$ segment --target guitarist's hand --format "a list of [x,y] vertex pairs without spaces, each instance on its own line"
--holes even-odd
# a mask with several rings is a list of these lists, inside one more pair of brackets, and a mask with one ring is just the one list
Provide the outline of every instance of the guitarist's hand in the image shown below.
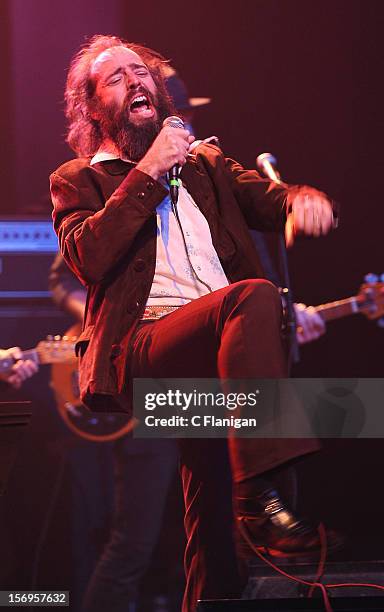
[[307,306],[301,303],[295,303],[294,305],[297,327],[296,336],[299,344],[304,344],[317,339],[326,332],[325,324],[322,318],[315,310],[313,306]]
[[38,367],[36,363],[30,360],[22,360],[22,353],[19,347],[12,347],[5,350],[0,350],[0,359],[11,358],[17,361],[16,362],[9,371],[1,375],[1,378],[18,390],[24,381],[29,378],[38,371]]

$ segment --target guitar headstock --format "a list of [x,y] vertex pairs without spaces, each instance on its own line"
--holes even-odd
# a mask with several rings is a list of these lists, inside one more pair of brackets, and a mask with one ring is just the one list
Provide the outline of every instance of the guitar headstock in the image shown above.
[[373,320],[379,319],[384,316],[384,275],[379,276],[374,274],[368,274],[365,278],[365,283],[361,285],[358,296],[359,310],[370,319]]
[[74,336],[57,336],[49,336],[44,340],[39,342],[36,348],[40,363],[70,363],[76,361],[75,349],[75,345],[77,338]]

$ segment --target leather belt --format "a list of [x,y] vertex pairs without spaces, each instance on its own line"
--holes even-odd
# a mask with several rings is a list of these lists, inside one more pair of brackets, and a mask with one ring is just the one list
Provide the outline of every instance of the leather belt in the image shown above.
[[159,319],[166,315],[171,313],[179,308],[179,306],[169,305],[155,305],[151,306],[147,306],[144,311],[142,318],[142,320],[154,320]]

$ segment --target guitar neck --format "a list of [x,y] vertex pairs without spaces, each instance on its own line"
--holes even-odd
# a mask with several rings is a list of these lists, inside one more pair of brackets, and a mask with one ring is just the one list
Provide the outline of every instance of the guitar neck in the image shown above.
[[358,313],[360,309],[359,305],[360,301],[358,296],[352,296],[352,297],[323,304],[315,307],[316,312],[321,316],[324,321],[329,321],[337,319]]

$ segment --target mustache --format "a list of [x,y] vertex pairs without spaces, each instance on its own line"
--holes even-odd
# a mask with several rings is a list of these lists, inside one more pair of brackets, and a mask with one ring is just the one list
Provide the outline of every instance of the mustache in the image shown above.
[[[162,128],[163,120],[168,116],[175,114],[175,110],[167,93],[164,87],[152,94],[145,86],[140,84],[134,91],[127,92],[120,107],[117,103],[105,104],[99,104],[100,118],[99,122],[102,138],[108,137],[115,143],[122,155],[128,159],[135,161],[139,161],[145,154]],[[152,118],[142,123],[142,125],[136,125],[131,119],[130,107],[133,100],[137,95],[145,95],[150,103],[157,112],[157,118]]]

